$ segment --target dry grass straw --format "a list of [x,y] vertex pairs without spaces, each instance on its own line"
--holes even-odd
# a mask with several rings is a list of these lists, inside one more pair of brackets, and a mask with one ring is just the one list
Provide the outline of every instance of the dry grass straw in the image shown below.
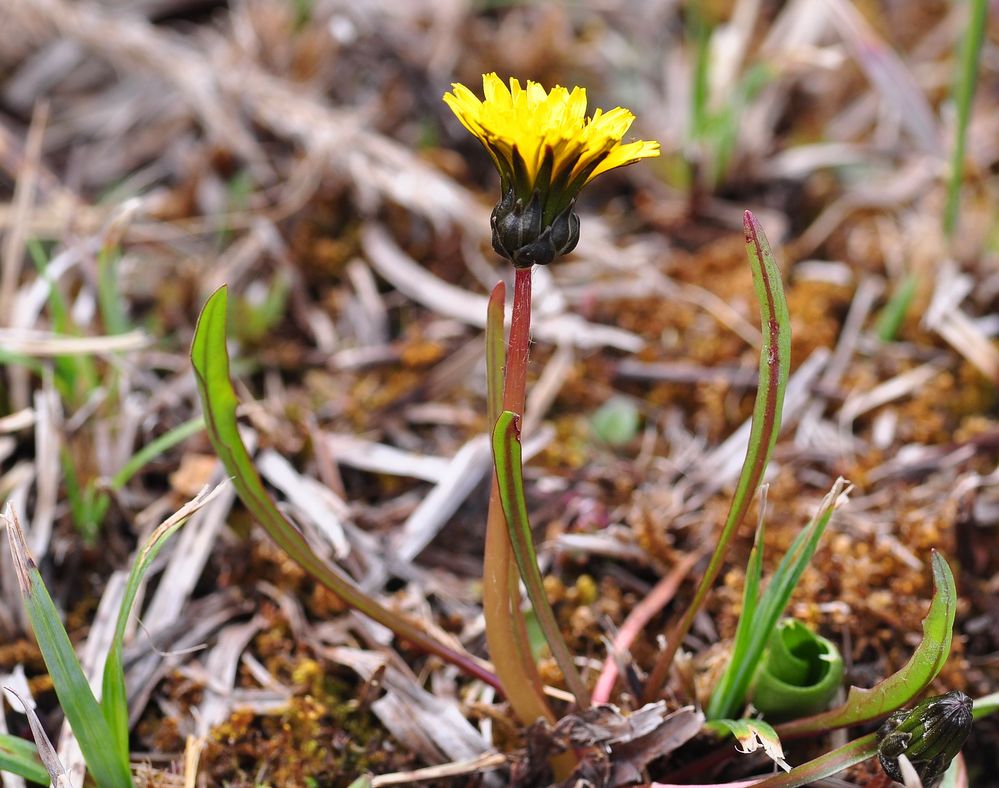
[[[26,518],[33,552],[60,568],[80,549],[65,507],[65,450],[94,479],[115,472],[140,444],[196,414],[195,393],[184,354],[196,307],[223,280],[252,307],[277,283],[288,290],[286,315],[236,355],[261,363],[244,378],[260,468],[318,550],[343,563],[373,592],[402,577],[406,607],[431,623],[434,611],[454,612],[462,638],[473,648],[481,627],[468,577],[475,574],[476,491],[490,460],[482,437],[480,367],[486,289],[506,273],[482,252],[489,221],[477,164],[459,161],[436,103],[449,82],[489,69],[564,79],[579,72],[640,116],[641,136],[660,138],[671,161],[708,161],[710,142],[690,136],[693,53],[667,1],[511,7],[483,16],[466,3],[315,3],[305,26],[294,29],[288,4],[256,0],[221,10],[207,3],[14,0],[0,8],[0,96],[16,116],[0,122],[0,169],[7,178],[0,213],[0,351],[28,357],[47,371],[39,376],[14,363],[1,370],[11,411],[0,415],[0,491]],[[999,111],[980,100],[970,126],[962,234],[949,248],[939,230],[950,120],[945,104],[960,16],[885,7],[872,19],[842,0],[793,0],[776,10],[742,0],[718,29],[707,106],[717,112],[730,104],[747,64],[764,62],[772,75],[741,115],[722,196],[635,167],[611,188],[605,215],[584,217],[584,240],[570,262],[536,274],[536,392],[529,405],[528,453],[539,452],[527,482],[549,527],[541,558],[557,557],[554,586],[582,648],[600,641],[599,615],[624,621],[638,595],[714,532],[720,499],[738,471],[760,333],[725,241],[751,207],[783,249],[799,341],[773,477],[774,506],[799,515],[844,470],[861,488],[833,537],[839,549],[900,601],[890,618],[918,627],[922,564],[930,542],[953,545],[958,502],[995,523],[994,422],[986,403],[998,377],[995,254],[988,242],[997,196],[986,176],[999,161]],[[235,592],[204,589],[219,577],[218,556],[255,555],[224,526],[240,518],[227,491],[197,514],[163,558],[127,657],[133,722],[156,708],[174,711],[188,745],[186,776],[211,759],[210,730],[241,699],[266,715],[291,691],[258,654],[261,594],[293,621],[294,636],[367,680],[384,664],[388,678],[374,711],[385,728],[437,770],[376,778],[382,784],[495,767],[503,757],[481,754],[503,737],[455,698],[434,698],[375,627],[325,611],[264,579]],[[120,569],[129,544],[178,504],[181,467],[206,482],[219,468],[197,461],[206,445],[194,438],[114,496],[101,570]],[[886,602],[833,571],[831,589],[806,574],[798,608],[824,626],[841,626],[845,605],[857,656],[889,662],[899,656],[878,630]],[[643,444],[619,456],[591,444],[582,425],[599,400],[618,389],[646,402]],[[138,329],[110,335],[100,317],[96,255],[121,240],[118,289]],[[56,389],[55,359],[91,358],[115,385],[87,402],[67,404]],[[874,342],[870,329],[883,301],[909,273],[922,283],[898,343]],[[11,638],[25,625],[7,564],[0,567],[0,632]],[[205,692],[198,725],[161,681],[177,669]],[[590,608],[569,602],[583,555],[607,594]],[[55,331],[48,305],[53,291],[66,297],[76,335]],[[30,269],[27,240],[52,244],[44,278]],[[709,610],[723,633],[733,625],[724,587]],[[416,151],[421,116],[439,138]],[[982,686],[996,677],[981,666],[966,673]],[[431,665],[430,684],[453,680]],[[238,675],[258,693],[239,696]],[[251,185],[240,197],[234,173]]]

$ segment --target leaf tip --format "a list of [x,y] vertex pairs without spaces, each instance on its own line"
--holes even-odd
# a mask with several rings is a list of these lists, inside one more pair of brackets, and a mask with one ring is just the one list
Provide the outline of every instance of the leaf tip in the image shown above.
[[491,304],[498,302],[501,304],[505,302],[505,291],[506,289],[504,281],[500,280],[491,291],[489,300]]
[[7,530],[9,546],[18,583],[22,594],[26,596],[30,593],[31,589],[29,574],[31,570],[36,568],[35,564],[29,553],[22,528],[15,512],[9,503],[7,507],[0,517]]

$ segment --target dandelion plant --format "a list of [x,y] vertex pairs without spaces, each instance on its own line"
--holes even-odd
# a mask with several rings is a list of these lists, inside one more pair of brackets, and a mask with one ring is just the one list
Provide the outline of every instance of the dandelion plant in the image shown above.
[[[660,154],[658,141],[621,142],[635,119],[630,111],[619,106],[607,112],[597,108],[589,118],[586,114],[587,100],[585,88],[556,86],[549,91],[531,80],[523,88],[516,78],[507,85],[494,73],[483,75],[483,101],[468,88],[458,83],[443,98],[464,126],[483,144],[500,174],[501,196],[491,214],[492,248],[515,266],[514,298],[503,383],[502,409],[509,423],[524,412],[531,315],[531,272],[534,265],[546,265],[574,249],[579,239],[579,220],[573,209],[578,193],[589,181],[609,170]],[[526,514],[524,506],[511,507],[522,488],[519,463],[497,463],[506,470],[502,493],[494,473],[487,523],[483,596],[487,641],[497,674],[517,717],[526,725],[540,717],[554,719],[541,691],[530,656],[518,584],[512,581],[514,553],[511,538],[520,546],[521,575],[530,588],[538,592],[537,575],[523,561],[535,561],[526,517],[508,518],[503,510]],[[567,650],[550,616],[544,633],[581,707],[588,705],[584,687],[567,657]],[[510,437],[499,445],[511,450],[513,441]],[[496,423],[499,413],[490,412],[491,423]],[[535,596],[536,613],[542,600]]]

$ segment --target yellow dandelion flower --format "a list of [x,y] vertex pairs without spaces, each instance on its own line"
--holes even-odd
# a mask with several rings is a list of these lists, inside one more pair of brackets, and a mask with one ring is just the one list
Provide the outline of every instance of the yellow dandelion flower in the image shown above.
[[502,198],[492,213],[493,247],[519,267],[548,263],[573,249],[578,241],[578,219],[572,210],[576,196],[586,183],[606,171],[660,154],[658,141],[621,142],[635,118],[629,110],[619,107],[607,112],[597,109],[591,118],[586,116],[586,89],[555,86],[550,92],[531,80],[524,89],[518,80],[511,77],[509,87],[494,73],[483,75],[483,101],[463,84],[453,83],[453,92],[442,97],[464,126],[484,144],[501,176]]

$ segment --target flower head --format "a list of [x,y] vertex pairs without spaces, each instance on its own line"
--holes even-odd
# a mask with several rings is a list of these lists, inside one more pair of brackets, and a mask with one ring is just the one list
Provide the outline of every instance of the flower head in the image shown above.
[[442,97],[465,127],[483,143],[501,176],[502,197],[492,214],[493,247],[519,267],[548,263],[573,249],[578,239],[579,220],[572,211],[574,200],[585,184],[603,172],[660,154],[658,141],[621,142],[635,118],[629,110],[618,107],[607,112],[597,109],[591,118],[586,116],[586,89],[556,86],[548,92],[539,84],[529,80],[525,89],[512,77],[508,86],[494,73],[483,75],[483,101],[464,85],[453,83],[453,92]]
[[952,691],[945,694],[925,699],[912,709],[897,711],[887,718],[878,731],[878,756],[884,772],[896,782],[904,782],[898,758],[904,754],[915,769],[923,785],[930,788],[939,784],[951,761],[960,751],[971,731],[973,719],[973,701],[961,691]]

